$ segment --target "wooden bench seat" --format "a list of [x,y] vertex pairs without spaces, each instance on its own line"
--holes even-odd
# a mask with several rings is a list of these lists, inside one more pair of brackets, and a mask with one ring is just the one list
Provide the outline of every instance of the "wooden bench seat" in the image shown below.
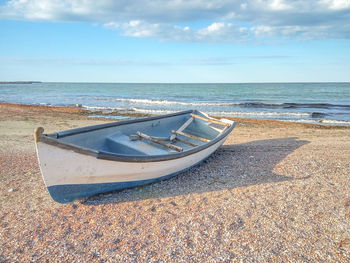
[[168,154],[170,151],[173,152],[173,150],[168,150],[162,147],[152,143],[142,140],[130,140],[129,136],[122,134],[113,135],[106,138],[106,144],[109,150],[116,153],[135,155],[159,155]]

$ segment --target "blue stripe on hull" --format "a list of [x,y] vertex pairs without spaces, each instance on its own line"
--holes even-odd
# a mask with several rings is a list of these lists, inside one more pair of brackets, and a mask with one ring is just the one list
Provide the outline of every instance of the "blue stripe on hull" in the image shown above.
[[101,193],[130,188],[138,186],[152,183],[166,179],[183,172],[186,171],[202,162],[207,159],[210,155],[209,156],[197,163],[183,170],[164,176],[152,179],[125,182],[109,183],[87,184],[72,184],[49,186],[48,190],[51,196],[56,202],[63,203],[69,203],[83,198]]
[[172,174],[154,179],[145,180],[111,183],[84,184],[73,184],[61,185],[49,186],[48,190],[51,196],[56,202],[63,203],[68,203],[90,196],[101,193],[124,189],[152,183],[165,179],[169,178],[176,174]]

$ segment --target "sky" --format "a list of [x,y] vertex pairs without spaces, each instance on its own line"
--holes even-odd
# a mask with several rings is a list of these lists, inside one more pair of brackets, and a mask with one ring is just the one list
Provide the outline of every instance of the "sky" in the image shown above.
[[117,1],[109,0],[0,0],[0,81],[33,80],[49,82],[77,82],[190,83],[283,82],[350,82],[350,0],[294,0],[290,1],[278,0],[171,0],[121,0]]

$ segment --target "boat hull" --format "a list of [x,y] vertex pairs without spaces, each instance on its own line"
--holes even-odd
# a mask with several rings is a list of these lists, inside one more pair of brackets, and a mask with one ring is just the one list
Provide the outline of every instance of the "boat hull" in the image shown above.
[[39,141],[37,144],[37,154],[42,175],[47,188],[52,198],[59,203],[66,203],[100,193],[129,188],[150,183],[169,178],[186,170],[196,165],[207,158],[223,144],[227,137],[227,135],[210,146],[202,150],[180,158],[158,161],[132,162],[100,159],[95,156],[80,153],[73,150],[58,147]]

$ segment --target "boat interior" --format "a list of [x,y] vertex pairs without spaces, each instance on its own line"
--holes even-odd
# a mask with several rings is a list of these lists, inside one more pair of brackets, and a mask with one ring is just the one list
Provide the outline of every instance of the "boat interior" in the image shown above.
[[127,156],[142,156],[163,155],[186,151],[205,144],[216,138],[231,126],[233,122],[223,119],[219,120],[213,119],[198,111],[190,111],[182,114],[134,122],[130,121],[120,125],[97,129],[86,130],[83,132],[68,134],[58,133],[58,140],[89,149]]

